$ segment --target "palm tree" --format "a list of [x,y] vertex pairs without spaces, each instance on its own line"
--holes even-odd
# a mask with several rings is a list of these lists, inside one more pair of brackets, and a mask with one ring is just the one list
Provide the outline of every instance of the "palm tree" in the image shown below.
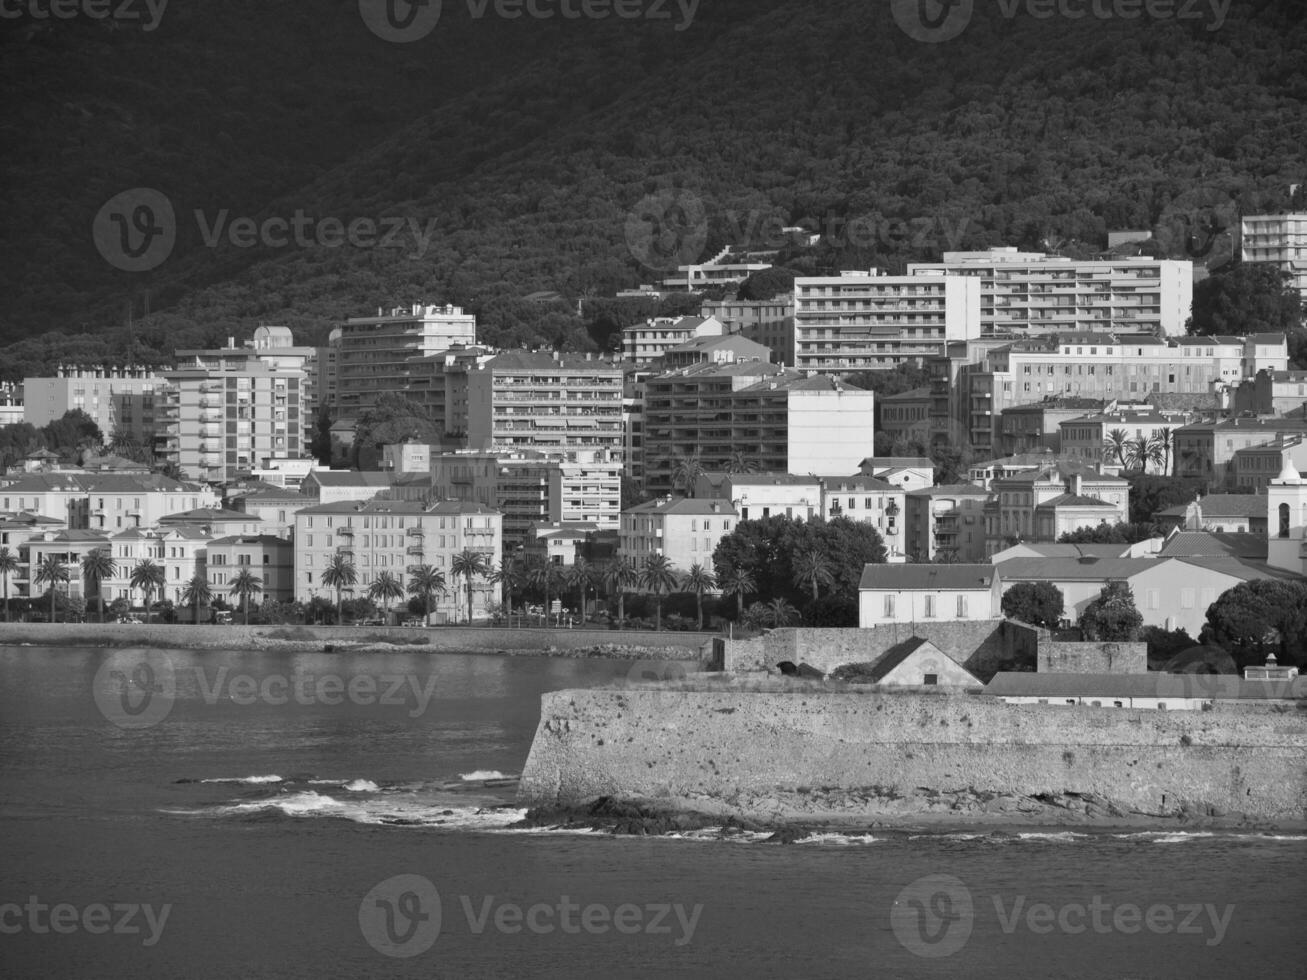
[[578,590],[580,621],[585,622],[585,610],[586,600],[589,590],[596,585],[597,575],[593,567],[583,558],[578,557],[574,563],[565,574],[565,579],[567,586]]
[[398,598],[402,598],[405,593],[405,588],[401,581],[388,571],[382,571],[368,589],[368,597],[374,601],[381,600],[383,611],[388,619],[390,601]]
[[506,612],[510,626],[512,619],[512,599],[514,591],[521,588],[525,581],[525,577],[514,560],[505,558],[498,567],[491,570],[488,577],[489,582],[500,585],[506,608]]
[[737,450],[732,452],[725,466],[725,472],[729,474],[751,474],[759,472],[760,466],[755,458]]
[[833,565],[821,548],[814,546],[798,552],[793,558],[793,580],[796,585],[810,585],[813,600],[817,601],[819,594],[819,584],[830,585],[834,583]]
[[213,594],[206,577],[197,573],[188,581],[181,594],[182,603],[193,606],[196,626],[200,620],[200,606],[209,604]]
[[48,584],[50,588],[50,621],[55,623],[55,601],[58,583],[67,583],[70,579],[68,570],[62,559],[52,554],[44,556],[39,560],[34,579],[38,586]]
[[694,592],[696,596],[697,626],[699,630],[703,630],[703,596],[705,592],[715,589],[717,584],[715,576],[701,565],[697,563],[692,565],[682,584],[686,590]]
[[146,622],[150,621],[151,598],[156,589],[162,590],[166,581],[164,568],[147,557],[138,562],[133,568],[130,578],[130,588],[141,590],[145,598]]
[[464,577],[466,581],[468,617],[468,624],[472,623],[473,585],[473,579],[478,576],[485,576],[489,574],[490,564],[485,553],[466,548],[461,552],[454,556],[451,562],[451,574],[453,578]]
[[672,484],[674,488],[684,486],[686,497],[693,497],[695,492],[695,486],[699,478],[704,472],[701,459],[697,452],[688,457],[678,455],[673,459],[672,478]]
[[1127,442],[1125,449],[1125,461],[1130,468],[1139,467],[1142,473],[1146,474],[1147,465],[1150,460],[1149,444],[1142,436],[1140,439]]
[[526,581],[529,586],[544,590],[544,605],[546,620],[548,616],[552,588],[558,576],[558,572],[555,566],[547,562],[532,568],[526,575]]
[[1108,431],[1104,444],[1104,448],[1107,454],[1108,463],[1114,454],[1121,466],[1125,467],[1127,448],[1129,441],[1128,434],[1125,429],[1118,428]]
[[336,590],[336,603],[337,625],[342,625],[342,593],[345,588],[349,588],[355,585],[357,581],[357,571],[353,562],[340,552],[336,552],[331,558],[323,572],[321,580],[323,584]]
[[444,573],[430,565],[419,565],[411,570],[407,588],[408,594],[422,597],[424,604],[424,623],[429,622],[431,599],[434,594],[443,594],[447,591],[446,586],[446,579]]
[[244,624],[248,626],[249,604],[249,596],[263,592],[263,584],[261,578],[253,574],[249,568],[242,567],[233,579],[229,588],[229,594],[237,596],[244,610]]
[[1164,427],[1156,430],[1150,438],[1149,443],[1150,458],[1162,468],[1162,475],[1167,476],[1171,475],[1171,458],[1174,446],[1173,429]]
[[622,556],[614,559],[606,565],[603,571],[603,584],[610,594],[616,592],[618,600],[618,619],[619,623],[625,620],[624,609],[624,602],[625,592],[639,582],[640,574],[628,556]]
[[655,594],[656,606],[656,630],[661,631],[661,618],[663,595],[674,591],[678,585],[678,580],[671,561],[663,554],[650,554],[646,558],[640,577],[640,585]]
[[726,572],[720,578],[720,584],[724,595],[733,596],[737,599],[737,620],[744,620],[744,602],[746,595],[755,592],[757,588],[756,582],[753,576],[748,570],[734,567],[728,567]]
[[18,556],[6,547],[0,547],[0,576],[3,580],[5,608],[5,621],[8,622],[10,618],[9,599],[9,576],[20,571],[22,564]]
[[105,605],[101,584],[104,579],[113,577],[116,573],[117,567],[109,549],[102,547],[94,550],[83,556],[81,560],[81,571],[88,584],[94,583],[94,589],[99,599],[100,620],[103,624]]
[[776,597],[766,606],[772,626],[779,628],[788,626],[800,619],[800,613],[789,602],[782,597]]

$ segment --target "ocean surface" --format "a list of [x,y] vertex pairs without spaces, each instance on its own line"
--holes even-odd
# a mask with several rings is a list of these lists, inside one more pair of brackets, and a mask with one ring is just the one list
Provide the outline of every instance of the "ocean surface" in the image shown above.
[[509,827],[521,814],[513,794],[536,727],[541,692],[613,682],[629,674],[628,663],[471,655],[179,653],[0,647],[0,974],[6,978],[465,977],[917,977],[1296,978],[1307,975],[1307,839],[1300,835],[1147,833],[887,833],[824,835],[786,846],[750,834],[639,838]]

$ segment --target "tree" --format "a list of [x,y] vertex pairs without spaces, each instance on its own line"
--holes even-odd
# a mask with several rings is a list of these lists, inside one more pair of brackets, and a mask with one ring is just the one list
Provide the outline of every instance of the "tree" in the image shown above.
[[147,625],[150,621],[151,607],[151,599],[156,590],[162,590],[166,581],[164,568],[147,557],[141,560],[133,567],[130,578],[130,588],[141,590],[144,596]]
[[669,594],[677,588],[677,578],[670,560],[663,554],[650,554],[646,558],[640,577],[641,586],[654,594],[656,606],[656,630],[660,632],[663,601],[664,594]]
[[505,557],[497,568],[492,569],[488,577],[490,583],[500,585],[510,624],[513,610],[512,600],[514,592],[522,587],[525,581],[525,577],[514,560]]
[[1128,434],[1125,429],[1117,428],[1109,431],[1105,437],[1104,446],[1108,463],[1114,455],[1122,467],[1127,466],[1127,453],[1130,442]]
[[104,579],[111,578],[116,574],[117,566],[108,548],[101,547],[87,553],[81,560],[81,572],[88,584],[87,592],[90,593],[92,584],[99,600],[100,621],[104,622],[105,603],[101,585]]
[[1058,587],[1048,582],[1018,582],[1007,590],[1002,597],[1001,607],[1005,616],[1033,625],[1050,629],[1057,628],[1064,611],[1064,595]]
[[61,456],[73,457],[86,448],[99,448],[103,442],[103,434],[92,417],[82,409],[71,409],[58,419],[53,420],[41,429],[47,448]]
[[6,547],[0,547],[0,577],[3,581],[5,606],[5,622],[10,621],[9,588],[9,576],[21,570],[21,562],[18,556]]
[[1098,597],[1087,605],[1080,619],[1080,628],[1087,639],[1122,642],[1136,640],[1141,634],[1143,624],[1141,615],[1136,606],[1132,590],[1128,583],[1123,581],[1113,581],[1106,584]]
[[250,596],[263,592],[263,583],[261,578],[257,576],[247,567],[241,567],[233,579],[228,590],[228,594],[236,596],[243,609],[245,626],[249,624],[249,602]]
[[214,596],[205,575],[196,574],[188,581],[181,594],[181,599],[184,604],[192,606],[194,611],[194,621],[197,626],[200,622],[200,607],[209,603]]
[[618,623],[625,621],[624,599],[626,591],[639,582],[640,574],[628,556],[619,556],[606,564],[603,571],[603,583],[610,596],[615,593],[618,601]]
[[1058,543],[1083,544],[1131,544],[1161,536],[1160,526],[1152,522],[1142,523],[1117,523],[1113,524],[1101,523],[1095,526],[1085,526],[1062,534],[1058,539]]
[[578,591],[580,621],[585,622],[585,606],[589,589],[595,586],[598,578],[596,571],[584,558],[578,557],[565,574],[565,579],[568,586]]
[[429,622],[432,595],[445,593],[447,589],[445,576],[443,572],[430,565],[418,565],[411,570],[407,588],[408,594],[422,599],[424,614],[424,624]]
[[468,614],[468,623],[471,624],[473,613],[473,580],[478,576],[488,575],[490,568],[487,557],[484,553],[465,548],[462,552],[454,556],[451,562],[451,576],[456,579],[462,576],[465,580],[466,587]]
[[732,452],[725,466],[725,473],[730,474],[753,474],[759,472],[760,468],[758,461],[752,456],[738,450]]
[[1187,325],[1190,335],[1250,335],[1256,333],[1279,333],[1293,331],[1303,326],[1303,310],[1301,296],[1292,285],[1292,277],[1272,263],[1238,263],[1230,264],[1195,285],[1193,290],[1192,317]]
[[696,485],[704,470],[699,453],[687,457],[678,455],[673,460],[671,479],[674,488],[683,488],[687,497],[694,497]]
[[368,597],[374,601],[380,601],[384,614],[388,617],[390,602],[395,599],[402,598],[405,593],[404,585],[397,577],[388,571],[382,571],[368,589]]
[[1306,666],[1302,652],[1307,642],[1307,585],[1295,581],[1261,579],[1241,583],[1222,594],[1207,610],[1207,623],[1203,632],[1203,640],[1224,647],[1240,666],[1263,663],[1267,654],[1274,653],[1282,663]]
[[714,574],[696,562],[691,567],[682,584],[685,589],[694,593],[696,597],[697,627],[701,631],[704,625],[703,610],[703,597],[704,593],[715,589],[717,584]]
[[800,620],[800,615],[798,610],[782,597],[775,597],[767,606],[770,621],[773,627],[780,628],[792,625]]
[[820,548],[808,547],[793,556],[793,572],[795,584],[809,585],[812,593],[812,600],[816,601],[819,596],[818,590],[819,584],[831,585],[834,581],[831,561]]
[[800,273],[793,269],[777,266],[755,272],[739,284],[737,295],[740,300],[769,300],[783,294],[792,292],[794,288],[794,280]]
[[357,571],[354,563],[341,552],[336,552],[332,556],[322,574],[321,582],[336,591],[336,625],[343,625],[342,614],[342,593],[347,588],[351,588],[357,583]]
[[1130,483],[1129,498],[1130,502],[1129,521],[1137,525],[1151,522],[1159,511],[1181,504],[1187,504],[1195,499],[1206,487],[1205,481],[1200,478],[1184,478],[1137,474],[1131,474],[1124,477]]
[[55,622],[55,602],[58,584],[68,582],[70,578],[68,570],[62,559],[51,553],[40,558],[33,578],[36,585],[50,585],[50,621]]
[[532,568],[526,575],[527,583],[530,587],[543,590],[544,598],[544,606],[546,621],[549,614],[550,598],[558,577],[558,569],[549,562],[545,562]]
[[719,576],[719,581],[725,596],[735,596],[737,604],[737,620],[743,620],[744,614],[744,602],[747,595],[755,591],[757,587],[753,576],[746,570],[728,567],[725,572]]
[[1156,430],[1150,438],[1150,457],[1162,467],[1161,475],[1168,477],[1171,473],[1171,463],[1174,446],[1174,437],[1173,430],[1167,426]]

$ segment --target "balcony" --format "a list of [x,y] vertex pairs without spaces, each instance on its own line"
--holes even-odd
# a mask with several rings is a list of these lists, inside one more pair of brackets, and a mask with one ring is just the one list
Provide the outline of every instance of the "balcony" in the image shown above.
[[346,526],[347,527],[341,527],[336,529],[337,536],[353,538],[354,534],[354,530],[350,527]]
[[424,548],[420,545],[411,545],[406,550],[406,554],[421,557],[424,553]]
[[421,526],[409,528],[406,533],[408,537],[422,538],[425,534],[424,530]]

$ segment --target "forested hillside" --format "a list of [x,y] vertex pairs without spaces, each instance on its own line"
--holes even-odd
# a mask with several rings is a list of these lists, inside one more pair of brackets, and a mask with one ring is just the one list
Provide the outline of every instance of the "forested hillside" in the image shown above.
[[[670,23],[470,21],[449,3],[439,29],[416,45],[387,45],[362,28],[355,3],[174,4],[153,34],[83,24],[36,31],[6,26],[0,54],[7,100],[0,337],[12,341],[0,368],[10,378],[65,360],[122,359],[126,310],[134,308],[137,361],[165,359],[179,343],[212,343],[265,322],[287,323],[305,340],[321,339],[334,321],[395,301],[456,302],[475,311],[487,342],[589,347],[597,342],[573,312],[574,301],[666,275],[628,242],[628,216],[652,193],[700,208],[708,226],[697,255],[733,242],[779,245],[773,229],[801,223],[832,234],[818,249],[784,251],[786,265],[807,272],[903,263],[951,248],[1009,244],[1087,254],[1105,247],[1108,229],[1152,228],[1156,251],[1218,265],[1229,256],[1228,225],[1236,214],[1287,207],[1289,183],[1305,181],[1307,37],[1300,4],[1236,2],[1218,31],[1200,22],[1004,18],[1000,5],[980,3],[966,32],[945,44],[919,44],[896,26],[885,3],[829,0],[816,15],[809,0],[703,0],[692,26],[678,33]],[[95,213],[113,193],[140,185],[166,193],[178,213],[178,242],[169,259],[147,273],[124,273],[105,263],[90,238]],[[401,238],[397,248],[206,245],[203,229],[225,210],[230,217],[402,218],[431,239]],[[567,302],[540,305],[521,299],[534,290],[558,290]]]

